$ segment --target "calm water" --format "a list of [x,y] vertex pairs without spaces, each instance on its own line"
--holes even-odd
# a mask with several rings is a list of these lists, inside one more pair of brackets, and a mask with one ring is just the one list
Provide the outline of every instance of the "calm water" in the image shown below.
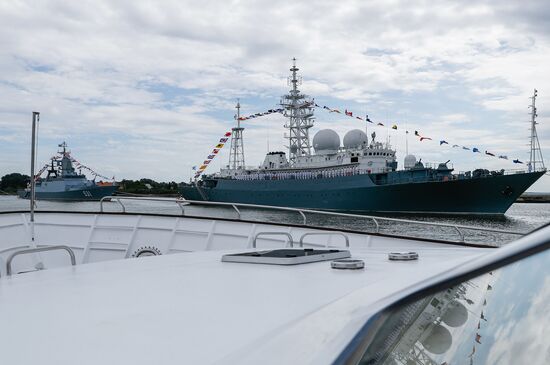
[[[392,216],[390,217],[449,224],[482,227],[510,231],[528,232],[550,222],[550,204],[539,204],[515,203],[503,217],[478,217],[472,216],[450,217],[424,216]],[[446,227],[437,228],[421,225],[396,222],[390,222],[379,219],[380,231],[413,237],[435,238],[449,240],[458,240],[458,235],[455,229]],[[375,231],[375,225],[372,219],[360,218],[329,217],[320,215],[308,214],[308,224],[363,231]],[[283,223],[290,223],[301,224],[302,219],[299,214],[292,212],[279,212],[268,210],[253,210],[241,208],[242,219],[259,220]],[[178,205],[172,202],[158,202],[128,201],[124,203],[128,212],[139,212],[173,214],[181,214],[181,210]],[[99,211],[99,202],[57,202],[37,201],[37,210],[88,211]],[[500,245],[513,239],[517,236],[468,230],[463,230],[467,242],[481,242],[493,245]],[[185,213],[191,215],[235,218],[237,213],[230,208],[185,207]],[[0,196],[0,211],[28,210],[30,201],[20,199],[14,196]],[[121,211],[121,206],[114,202],[108,202],[104,204],[105,211],[111,212]]]

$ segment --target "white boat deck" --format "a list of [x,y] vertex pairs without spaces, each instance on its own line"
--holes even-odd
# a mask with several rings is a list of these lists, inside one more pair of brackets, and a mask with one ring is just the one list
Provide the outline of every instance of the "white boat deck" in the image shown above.
[[[363,323],[353,318],[374,308],[375,302],[484,254],[492,249],[458,247],[427,243],[396,240],[392,248],[351,246],[352,257],[365,260],[365,270],[344,271],[331,269],[329,261],[293,266],[285,266],[221,262],[221,256],[228,251],[204,251],[125,260],[107,261],[26,273],[0,279],[0,338],[2,362],[8,364],[203,364],[217,363],[284,364],[330,363]],[[419,261],[403,262],[388,261],[388,252],[399,248],[418,251]]]

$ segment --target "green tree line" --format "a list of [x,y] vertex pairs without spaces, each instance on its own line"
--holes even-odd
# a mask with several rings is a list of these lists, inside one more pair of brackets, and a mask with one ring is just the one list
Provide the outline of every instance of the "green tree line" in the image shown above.
[[23,189],[27,187],[27,185],[30,181],[29,175],[25,175],[18,173],[12,173],[3,176],[0,181],[0,193],[9,194],[15,194],[18,189]]
[[124,179],[118,183],[120,193],[143,194],[166,195],[174,195],[179,194],[178,183],[174,182],[157,182],[151,179],[144,178],[139,180],[128,180]]

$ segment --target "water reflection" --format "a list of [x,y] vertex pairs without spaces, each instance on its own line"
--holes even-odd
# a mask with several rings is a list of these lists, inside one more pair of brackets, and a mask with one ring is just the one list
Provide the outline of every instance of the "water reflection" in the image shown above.
[[[393,215],[386,215],[392,217],[441,223],[475,226],[505,230],[527,232],[550,221],[550,204],[527,204],[523,203],[513,205],[504,217],[459,216]],[[384,221],[380,220],[380,230],[385,233],[416,238],[422,238],[446,240],[456,240],[460,237],[453,228],[435,228],[427,226]],[[345,230],[350,230],[368,232],[376,232],[376,226],[373,221],[367,218],[354,218],[332,217],[315,214],[308,214],[308,224]],[[286,224],[302,224],[302,218],[298,213],[288,212],[277,212],[273,210],[256,210],[241,208],[242,219],[260,221],[265,221]],[[128,212],[162,214],[181,215],[181,210],[179,206],[172,202],[130,201],[124,202]],[[99,207],[99,202],[60,202],[38,201],[37,210],[82,211],[96,212]],[[485,232],[464,230],[467,242],[490,244],[499,246],[516,238],[516,236]],[[185,214],[190,215],[210,217],[237,218],[236,212],[231,208],[222,208],[193,206],[185,208]],[[28,210],[28,201],[11,196],[5,197],[0,195],[0,211]],[[121,206],[115,202],[106,202],[104,206],[106,212],[121,212]]]
[[492,272],[482,275],[446,290],[392,310],[389,316],[368,348],[360,363],[365,364],[448,364],[550,364],[550,318],[547,314],[550,301],[550,249],[546,251]]

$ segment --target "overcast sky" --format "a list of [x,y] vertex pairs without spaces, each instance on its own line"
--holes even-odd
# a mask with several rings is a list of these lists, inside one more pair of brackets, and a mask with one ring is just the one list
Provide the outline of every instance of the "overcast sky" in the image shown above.
[[[304,81],[300,88],[319,104],[369,115],[374,120],[399,125],[398,131],[377,128],[379,138],[389,138],[397,150],[400,166],[405,155],[404,127],[433,138],[433,142],[409,138],[409,151],[429,162],[451,161],[456,170],[462,171],[480,167],[493,169],[521,167],[510,162],[439,145],[439,139],[528,161],[529,97],[538,88],[539,136],[544,153],[550,159],[550,4],[546,1],[461,1],[337,1],[298,2],[294,1],[4,1],[0,2],[0,174],[29,171],[31,110],[40,111],[39,164],[44,164],[62,141],[67,141],[77,159],[109,177],[183,181],[189,179],[191,166],[201,163],[221,136],[233,126],[234,104],[240,97],[243,115],[274,108],[288,88],[286,81],[292,57],[296,57]],[[278,114],[244,122],[246,165],[259,165],[267,150],[284,150],[284,118]],[[365,127],[361,121],[316,110],[316,123],[310,135],[323,128],[334,128],[342,137],[347,130]],[[228,161],[228,145],[207,172],[213,172]],[[550,191],[550,176],[543,177],[531,191]]]

